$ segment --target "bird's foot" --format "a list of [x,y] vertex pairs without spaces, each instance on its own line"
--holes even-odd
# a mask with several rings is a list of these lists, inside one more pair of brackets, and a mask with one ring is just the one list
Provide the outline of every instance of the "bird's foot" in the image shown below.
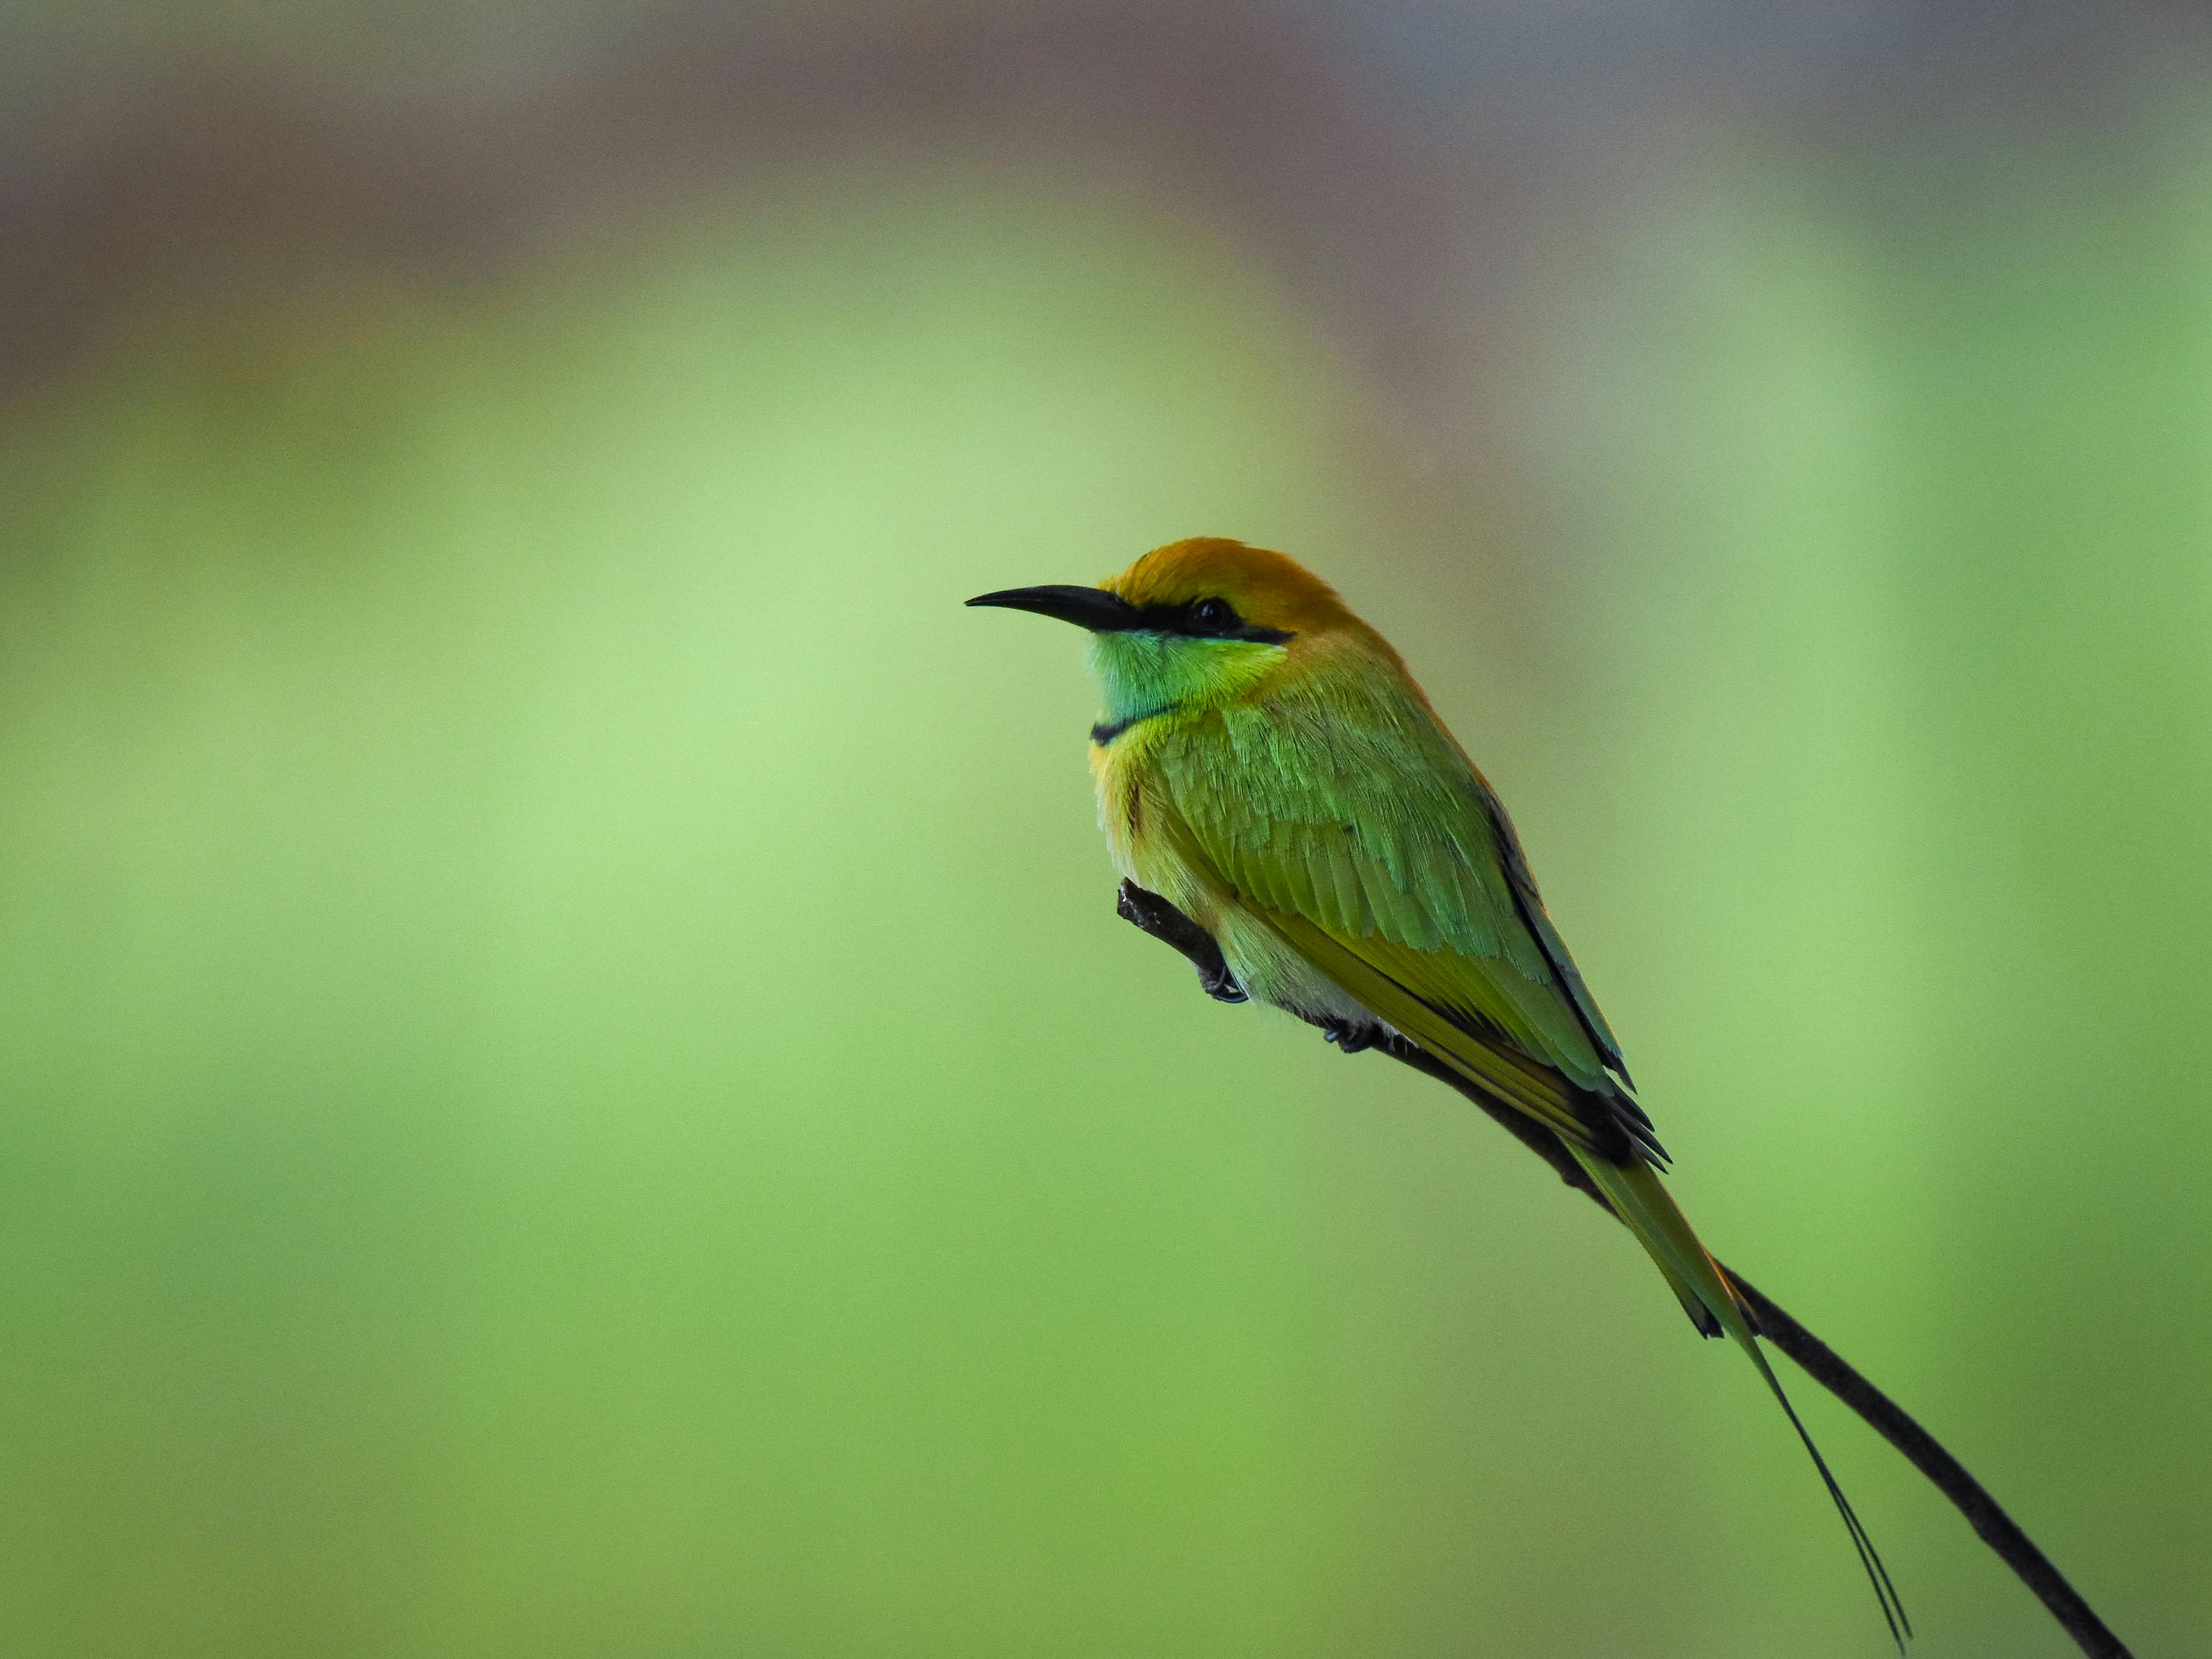
[[1242,1004],[1249,1000],[1248,994],[1224,967],[1218,970],[1212,970],[1201,963],[1197,969],[1201,988],[1213,1000],[1231,1004]]
[[1323,1024],[1324,1041],[1337,1045],[1340,1052],[1347,1054],[1360,1053],[1376,1045],[1381,1036],[1379,1030],[1373,1025],[1355,1025],[1347,1022],[1331,1020]]

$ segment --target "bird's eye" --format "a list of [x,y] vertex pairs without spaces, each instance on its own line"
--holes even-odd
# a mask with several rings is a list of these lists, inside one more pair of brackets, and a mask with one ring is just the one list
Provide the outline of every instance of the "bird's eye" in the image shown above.
[[1210,630],[1223,631],[1235,626],[1237,621],[1237,613],[1226,601],[1218,598],[1208,598],[1198,603],[1193,610],[1193,618],[1199,625]]

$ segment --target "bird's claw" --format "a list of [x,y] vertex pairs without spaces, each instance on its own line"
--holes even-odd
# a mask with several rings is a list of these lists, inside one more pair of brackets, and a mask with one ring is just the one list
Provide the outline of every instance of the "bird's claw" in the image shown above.
[[1324,1041],[1337,1045],[1340,1052],[1348,1054],[1362,1052],[1372,1047],[1377,1040],[1378,1034],[1373,1026],[1356,1026],[1344,1022],[1330,1021],[1323,1026]]
[[1249,1000],[1248,994],[1224,969],[1217,972],[1211,970],[1204,964],[1200,964],[1198,969],[1201,988],[1213,1000],[1231,1004],[1243,1003]]

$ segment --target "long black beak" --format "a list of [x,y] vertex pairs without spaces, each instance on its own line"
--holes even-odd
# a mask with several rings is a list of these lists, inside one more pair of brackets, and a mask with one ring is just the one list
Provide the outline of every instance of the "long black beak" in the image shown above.
[[986,593],[966,601],[967,605],[1002,607],[1026,611],[1071,623],[1093,631],[1127,631],[1143,627],[1143,617],[1138,608],[1115,594],[1100,589],[1072,586],[1042,586]]

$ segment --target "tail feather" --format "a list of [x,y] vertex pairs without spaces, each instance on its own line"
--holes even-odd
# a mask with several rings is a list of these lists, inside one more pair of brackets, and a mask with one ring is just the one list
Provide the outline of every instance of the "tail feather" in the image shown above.
[[1653,1169],[1644,1164],[1622,1164],[1575,1149],[1575,1154],[1614,1209],[1650,1253],[1703,1331],[1723,1330],[1747,1353],[1781,1407],[1811,1459],[1846,1527],[1900,1656],[1911,1632],[1910,1621],[1878,1552],[1791,1403],[1758,1342],[1749,1313],[1712,1257],[1707,1253]]

